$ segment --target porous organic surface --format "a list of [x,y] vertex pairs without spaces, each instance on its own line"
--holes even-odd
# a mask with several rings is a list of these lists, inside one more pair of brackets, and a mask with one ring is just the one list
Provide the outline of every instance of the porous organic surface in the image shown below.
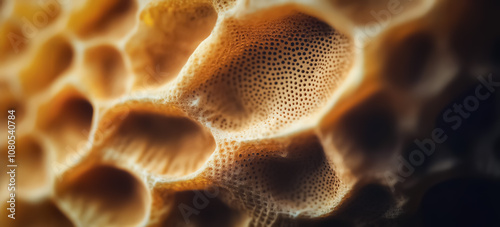
[[[16,109],[16,158],[17,162],[16,221],[6,217],[8,174],[0,177],[2,205],[1,226],[373,226],[410,226],[475,225],[499,223],[500,126],[500,33],[497,22],[500,4],[493,0],[462,1],[444,0],[279,0],[108,0],[104,1],[30,0],[0,0],[0,117],[7,122],[8,109]],[[0,127],[1,165],[7,166],[7,127]]]

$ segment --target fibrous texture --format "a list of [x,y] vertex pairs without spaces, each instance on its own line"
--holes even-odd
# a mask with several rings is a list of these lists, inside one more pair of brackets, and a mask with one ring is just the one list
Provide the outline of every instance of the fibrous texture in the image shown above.
[[[16,220],[1,213],[0,226],[391,226],[494,225],[499,223],[500,131],[500,34],[497,23],[498,1],[404,0],[150,0],[74,1],[52,0],[0,0],[0,115],[6,122],[12,109],[16,110]],[[8,129],[2,122],[0,138],[2,166],[8,165]],[[0,197],[9,200],[9,175],[1,174]],[[3,211],[11,205],[3,203]]]

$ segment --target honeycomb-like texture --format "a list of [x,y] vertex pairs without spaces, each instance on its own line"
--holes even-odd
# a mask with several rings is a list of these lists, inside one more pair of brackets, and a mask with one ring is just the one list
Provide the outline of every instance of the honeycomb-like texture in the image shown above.
[[[9,174],[0,174],[1,226],[451,226],[500,226],[500,183],[500,34],[497,16],[500,4],[493,0],[463,1],[441,0],[279,0],[80,0],[0,0],[0,117],[7,122],[9,109],[16,109],[16,220],[7,217]],[[0,123],[1,166],[8,166],[7,124]]]
[[[250,139],[281,133],[299,124],[308,125],[307,121],[317,113],[331,95],[342,79],[350,63],[352,48],[347,37],[335,31],[331,27],[315,18],[281,7],[278,15],[269,16],[261,15],[249,16],[243,20],[227,19],[216,28],[218,35],[209,48],[224,49],[220,58],[201,59],[204,64],[192,69],[192,80],[196,80],[180,102],[187,103],[196,102],[195,112],[200,112],[201,118],[214,128],[223,132],[232,134],[231,137],[240,137]],[[210,54],[214,50],[208,49],[206,54]]]

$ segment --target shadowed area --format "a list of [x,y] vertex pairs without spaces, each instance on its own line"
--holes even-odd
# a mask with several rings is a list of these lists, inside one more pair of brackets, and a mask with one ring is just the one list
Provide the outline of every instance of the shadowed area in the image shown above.
[[66,178],[61,181],[58,190],[58,197],[60,197],[64,204],[70,204],[75,210],[71,211],[72,219],[78,220],[82,225],[97,224],[103,226],[112,224],[115,225],[137,225],[143,221],[147,212],[149,204],[149,193],[145,185],[127,171],[112,166],[102,165],[98,165],[85,169],[81,170],[72,174],[71,178]]

